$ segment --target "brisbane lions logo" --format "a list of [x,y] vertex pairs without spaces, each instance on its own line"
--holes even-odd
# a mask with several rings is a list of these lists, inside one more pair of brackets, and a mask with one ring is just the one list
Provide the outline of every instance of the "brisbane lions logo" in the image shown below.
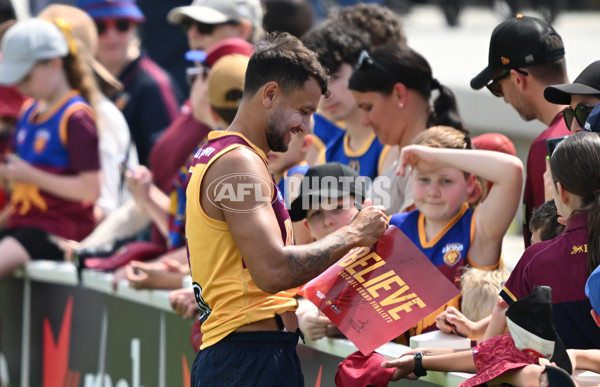
[[462,252],[464,249],[463,243],[452,243],[447,245],[441,250],[444,254],[443,260],[446,265],[450,266],[454,266],[458,262],[459,262],[462,256]]

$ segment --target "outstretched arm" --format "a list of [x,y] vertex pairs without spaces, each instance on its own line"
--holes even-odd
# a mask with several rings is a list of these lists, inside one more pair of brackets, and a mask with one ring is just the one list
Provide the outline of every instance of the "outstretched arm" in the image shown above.
[[[256,284],[265,292],[273,293],[302,285],[318,275],[339,259],[353,247],[372,245],[382,236],[387,227],[387,216],[381,207],[369,207],[362,210],[352,223],[316,242],[299,246],[284,246],[280,229],[271,204],[273,189],[268,171],[260,157],[247,149],[237,148],[220,157],[206,172],[201,191],[201,205],[205,213],[212,218],[226,222],[246,265]],[[224,191],[206,190],[211,183],[234,172],[238,176],[244,176],[243,179],[230,179],[230,186]],[[225,194],[227,191],[238,195]]]
[[125,175],[129,189],[135,199],[136,203],[144,209],[151,217],[154,223],[165,238],[168,238],[169,229],[168,218],[168,210],[172,200],[156,186],[152,182],[153,176],[146,166],[139,166],[135,169],[126,171]]
[[592,372],[600,373],[600,350],[594,349],[583,350],[577,349],[569,349],[567,351],[571,360],[574,369],[585,370],[594,371]]
[[[450,372],[450,371],[476,373],[476,368],[473,359],[473,354],[471,350],[430,356],[426,355],[422,358],[422,364],[424,369],[433,371]],[[414,354],[411,352],[400,357],[394,360],[386,361],[381,364],[383,368],[392,368],[396,368],[391,380],[398,380],[403,378],[412,379],[418,378],[414,374],[415,365]]]

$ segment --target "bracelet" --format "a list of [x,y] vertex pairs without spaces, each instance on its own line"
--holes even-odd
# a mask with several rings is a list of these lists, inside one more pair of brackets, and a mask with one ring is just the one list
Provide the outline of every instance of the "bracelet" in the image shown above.
[[418,352],[414,355],[415,367],[413,372],[417,377],[425,376],[427,375],[427,371],[425,369],[422,364],[422,359],[424,355],[423,352]]

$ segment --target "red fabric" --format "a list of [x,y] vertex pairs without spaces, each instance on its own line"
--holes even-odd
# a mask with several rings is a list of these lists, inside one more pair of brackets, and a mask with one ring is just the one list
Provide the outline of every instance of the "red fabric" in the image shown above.
[[335,376],[335,382],[337,387],[358,387],[367,386],[384,387],[389,385],[395,368],[382,368],[381,363],[387,360],[384,356],[376,352],[373,352],[365,356],[360,351],[356,351],[343,360],[338,366],[338,370]]
[[[200,144],[206,137],[211,130],[208,126],[196,120],[193,115],[189,98],[185,103],[180,114],[167,128],[153,146],[149,158],[149,164],[155,184],[164,192],[168,194],[172,187],[173,180],[181,167],[186,164],[189,156]],[[151,239],[154,243],[162,244],[166,246],[166,240],[155,226],[152,226]]]
[[212,67],[215,63],[217,61],[224,56],[234,54],[244,55],[248,57],[252,55],[254,48],[252,44],[240,38],[227,38],[213,45],[206,53],[206,58],[204,62],[208,67]]
[[135,241],[129,243],[122,247],[109,257],[101,258],[89,258],[85,259],[84,266],[91,269],[111,271],[123,266],[134,260],[141,261],[149,260],[159,256],[165,252],[165,247],[151,242],[141,241]]
[[547,154],[546,139],[565,136],[572,133],[567,129],[561,112],[559,113],[552,122],[549,128],[543,131],[533,142],[530,148],[527,160],[526,169],[526,179],[523,198],[524,208],[524,215],[527,222],[524,222],[523,231],[524,243],[527,248],[530,244],[531,234],[528,227],[528,222],[534,209],[542,205],[545,201],[544,184],[543,175],[546,169],[546,158]]
[[200,321],[197,317],[190,333],[190,342],[194,351],[194,352],[198,352],[203,342],[202,339],[203,335],[201,331],[201,323]]
[[458,387],[468,387],[481,385],[501,375],[507,371],[538,363],[538,358],[517,349],[512,338],[508,333],[503,335],[496,336],[481,343],[474,348],[473,353],[475,365],[477,369],[477,374],[464,382]]
[[68,130],[67,137],[67,147],[71,166],[70,169],[77,172],[92,171],[96,171],[100,169],[100,158],[98,149],[98,136],[95,119],[83,108],[72,113],[68,120],[67,126]]
[[5,117],[9,118],[16,119],[20,108],[25,99],[25,97],[21,94],[20,94],[15,86],[10,87],[4,86],[0,86],[0,117]]

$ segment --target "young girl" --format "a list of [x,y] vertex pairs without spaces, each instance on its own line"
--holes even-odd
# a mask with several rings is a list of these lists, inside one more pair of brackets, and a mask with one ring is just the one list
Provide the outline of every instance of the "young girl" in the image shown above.
[[[411,167],[411,188],[416,209],[409,213],[394,214],[389,222],[402,230],[446,277],[459,288],[463,268],[467,265],[489,270],[494,269],[498,266],[503,238],[517,210],[523,180],[523,166],[518,158],[504,153],[470,149],[470,140],[465,133],[449,127],[438,126],[428,129],[415,138],[412,145],[402,148],[400,160],[401,173],[405,174],[405,167]],[[474,210],[470,210],[467,200],[475,187],[476,175],[494,183],[487,198]],[[431,317],[424,320],[414,333],[418,334],[424,329],[435,324],[434,320],[438,313],[434,313]],[[457,306],[458,298],[452,303]]]
[[[17,23],[7,31],[2,41],[2,61],[0,65],[0,84],[16,84],[20,92],[32,98],[25,103],[16,127],[16,145],[17,155],[11,155],[0,167],[0,179],[12,185],[11,208],[6,229],[0,233],[0,278],[34,258],[62,259],[63,253],[51,240],[50,235],[56,235],[67,239],[81,240],[94,228],[93,204],[99,196],[100,184],[98,141],[93,110],[88,103],[96,100],[97,91],[91,71],[78,55],[77,49],[64,22],[56,24],[35,18]],[[59,27],[64,27],[64,34]]]
[[[425,58],[405,45],[395,43],[379,47],[369,54],[365,50],[360,54],[357,66],[350,77],[349,85],[358,106],[362,111],[362,123],[366,126],[371,126],[381,143],[390,146],[397,145],[401,148],[409,144],[416,135],[435,125],[445,125],[462,130],[464,128],[458,112],[455,97],[451,90],[432,77],[431,67]],[[385,195],[379,195],[376,189],[372,191],[373,204],[384,204],[387,214],[391,214],[412,209],[413,202],[408,179],[396,174],[397,165],[394,165],[382,174],[393,181]],[[437,93],[436,98],[430,103],[433,91]]]

